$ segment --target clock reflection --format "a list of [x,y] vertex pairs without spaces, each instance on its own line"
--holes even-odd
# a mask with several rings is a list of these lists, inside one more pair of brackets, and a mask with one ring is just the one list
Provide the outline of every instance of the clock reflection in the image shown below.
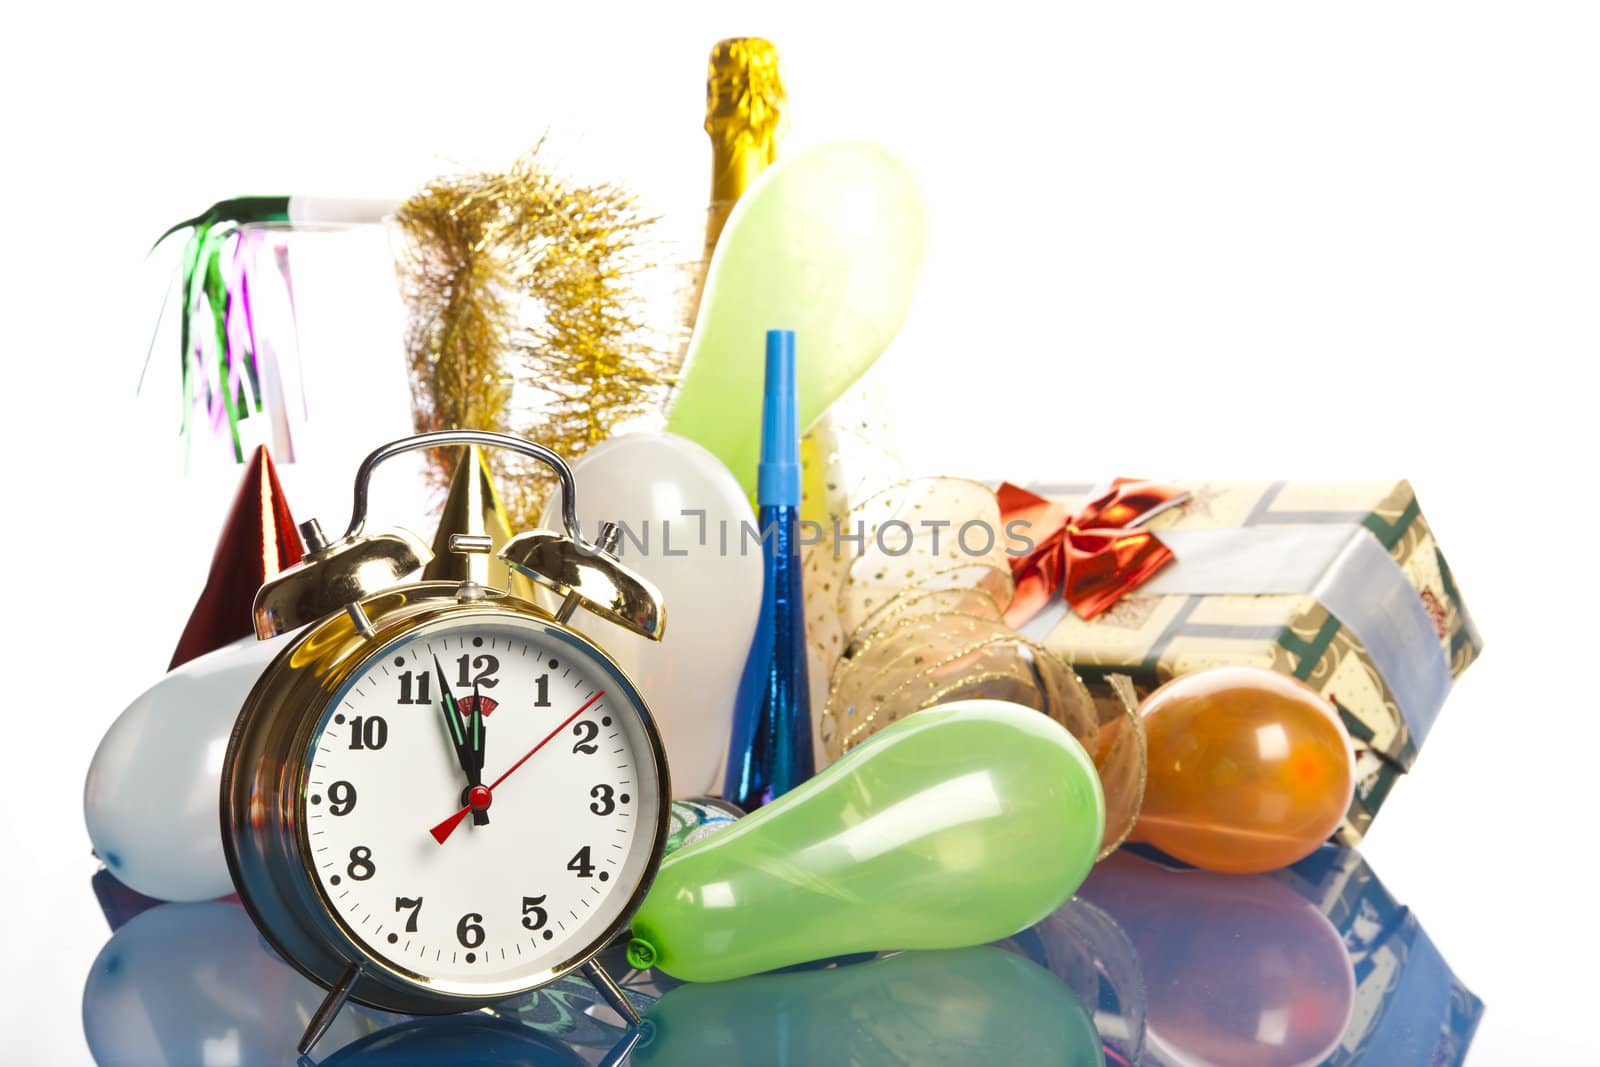
[[117,927],[90,969],[83,995],[83,1026],[92,1057],[102,1067],[169,1065],[173,1067],[250,1067],[254,1065],[330,1063],[519,1063],[539,1066],[593,1063],[600,1053],[583,1057],[576,1050],[610,1050],[626,1030],[581,978],[569,978],[501,1006],[498,1017],[480,1013],[418,1020],[349,1003],[337,1016],[314,1061],[297,1056],[295,1043],[326,993],[274,954],[236,900],[154,904],[128,917],[120,900],[97,886],[102,904],[111,899],[119,906],[106,915]]
[[[1357,852],[1329,846],[1284,872],[1246,876],[1197,872],[1124,851],[1097,866],[1077,897],[1029,929],[990,947],[859,957],[715,984],[683,984],[657,972],[628,972],[618,944],[601,955],[646,1019],[632,1034],[583,979],[569,978],[485,1012],[418,1020],[348,1005],[317,1054],[317,1063],[522,1063],[542,1067],[835,1067],[939,1067],[982,1063],[1262,1067],[1372,1063],[1460,1064],[1470,1044],[1483,1004],[1457,981],[1412,914],[1389,895]],[[164,1064],[203,1067],[300,1063],[292,1047],[324,992],[272,954],[238,903],[159,904],[123,899],[100,885],[100,897],[119,926],[90,969],[83,996],[83,1028],[95,1061],[103,1065]]]
[[450,1065],[454,1067],[488,1067],[492,1065],[518,1065],[522,1067],[587,1067],[587,1063],[573,1048],[556,1039],[523,1024],[474,1012],[461,1015],[411,1019],[354,1041],[319,1061],[321,1067],[409,1067],[428,1064]]

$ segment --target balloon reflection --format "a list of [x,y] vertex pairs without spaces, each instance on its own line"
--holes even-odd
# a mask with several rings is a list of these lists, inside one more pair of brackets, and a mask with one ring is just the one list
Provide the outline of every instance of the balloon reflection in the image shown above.
[[1337,1049],[1352,1019],[1356,987],[1354,972],[1340,934],[1316,906],[1272,878],[1172,869],[1122,851],[1099,865],[1080,894],[1112,915],[1136,948],[1148,998],[1145,1037],[1145,1061],[1175,1067],[1295,1067],[1319,1064]]
[[1484,1009],[1483,1002],[1457,979],[1411,910],[1395,899],[1357,851],[1330,845],[1273,878],[1318,904],[1340,932],[1357,981],[1357,1008],[1339,1049],[1327,1062],[1327,1067],[1372,1063],[1459,1065],[1465,1059]]
[[[138,914],[115,932],[92,965],[84,990],[82,1008],[84,1032],[92,1056],[100,1067],[166,1065],[218,1067],[296,1062],[295,1043],[325,992],[270,952],[241,906],[231,902],[167,903]],[[349,1006],[339,1015],[327,1037],[329,1048],[357,1038],[398,1017]]]
[[1146,1016],[1146,995],[1137,952],[1122,929],[1104,910],[1081,898],[1074,898],[1041,922],[995,945],[1023,955],[1056,975],[1091,1013],[1104,1050],[1113,1062],[1132,1064],[1141,1062]]
[[763,975],[715,984],[685,984],[666,993],[646,1015],[645,1035],[628,1062],[643,1067],[826,1067],[845,1064],[855,1067],[965,1067],[985,1061],[1037,1065],[1103,1065],[1099,1039],[1085,1009],[1059,979],[1025,958],[986,947],[941,951],[911,952],[833,968]]

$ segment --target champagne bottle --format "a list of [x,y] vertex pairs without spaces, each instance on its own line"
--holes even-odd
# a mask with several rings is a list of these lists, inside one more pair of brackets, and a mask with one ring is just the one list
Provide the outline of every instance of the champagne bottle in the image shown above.
[[[810,697],[795,508],[773,509],[770,505],[760,508],[760,528],[773,528],[778,544],[768,545],[765,582],[768,598],[780,587],[784,590],[779,605],[765,604],[751,658],[765,667],[748,664],[736,707],[736,717],[743,716],[719,774],[725,781],[725,796],[751,808],[809,778],[815,765],[815,735]],[[712,146],[711,186],[703,252],[692,283],[685,315],[684,352],[697,319],[711,259],[735,204],[759,175],[776,161],[781,138],[787,131],[788,102],[775,44],[757,36],[722,39],[712,48],[708,64],[705,128]],[[801,441],[802,452],[812,457],[803,476],[820,484],[824,477],[809,435]],[[778,709],[749,706],[762,703],[756,694],[770,682],[781,690]],[[776,634],[774,611],[786,617],[783,635]],[[786,344],[792,379],[792,337]],[[782,665],[773,668],[774,642]]]
[[781,79],[777,50],[771,42],[761,38],[745,37],[720,40],[711,51],[708,68],[705,128],[712,145],[711,190],[707,216],[704,249],[692,283],[685,324],[692,331],[704,288],[707,269],[722,231],[736,202],[758,175],[777,158],[778,142],[786,127],[787,96]]

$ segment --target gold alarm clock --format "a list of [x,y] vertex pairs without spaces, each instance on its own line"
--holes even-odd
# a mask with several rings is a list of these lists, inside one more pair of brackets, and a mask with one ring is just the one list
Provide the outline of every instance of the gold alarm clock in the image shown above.
[[[580,607],[647,639],[661,638],[665,611],[658,591],[615,559],[616,528],[603,526],[596,544],[579,536],[572,472],[554,451],[517,438],[483,431],[446,431],[406,437],[371,452],[356,473],[352,518],[343,537],[329,543],[314,520],[301,526],[309,550],[303,561],[260,588],[254,607],[260,639],[301,630],[265,670],[244,704],[227,749],[221,783],[221,825],[227,862],[242,903],[280,955],[330,992],[299,1044],[307,1052],[347,1000],[410,1015],[472,1010],[525,993],[580,969],[624,1018],[638,1017],[594,957],[626,927],[656,874],[668,832],[671,794],[663,745],[644,699],[605,651],[568,624]],[[499,557],[561,598],[555,611],[481,583],[409,580],[431,557],[418,538],[402,531],[363,535],[372,470],[394,455],[433,446],[470,444],[511,449],[548,464],[560,481],[565,532],[524,532],[503,545]],[[488,553],[489,538],[456,535],[453,552]]]

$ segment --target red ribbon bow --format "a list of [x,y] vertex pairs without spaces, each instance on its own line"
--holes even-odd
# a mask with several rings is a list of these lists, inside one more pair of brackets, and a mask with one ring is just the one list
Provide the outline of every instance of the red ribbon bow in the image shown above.
[[1003,526],[1010,534],[1014,521],[1026,523],[1033,550],[1010,558],[1016,594],[1004,617],[1007,624],[1017,628],[1037,614],[1059,588],[1070,607],[1083,619],[1092,619],[1147,580],[1175,557],[1155,535],[1136,526],[1156,512],[1188,498],[1182,490],[1152,482],[1123,478],[1113,480],[1110,488],[1074,514],[1061,505],[1008,482],[996,490]]

